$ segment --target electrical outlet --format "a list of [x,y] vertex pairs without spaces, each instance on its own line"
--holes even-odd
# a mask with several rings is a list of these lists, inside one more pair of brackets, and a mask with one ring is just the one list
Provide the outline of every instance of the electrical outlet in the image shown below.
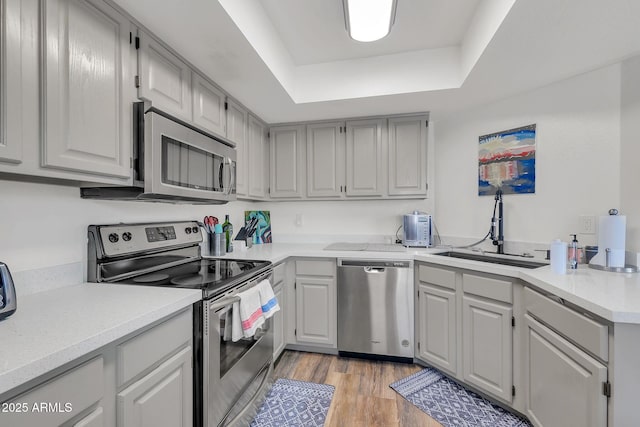
[[596,217],[592,215],[581,215],[579,218],[579,234],[596,234]]
[[303,215],[299,213],[297,215],[296,213],[295,223],[296,227],[297,225],[298,227],[303,225]]

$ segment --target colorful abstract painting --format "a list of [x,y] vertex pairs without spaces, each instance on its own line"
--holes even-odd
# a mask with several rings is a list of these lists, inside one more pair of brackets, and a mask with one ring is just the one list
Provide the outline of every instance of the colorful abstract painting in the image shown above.
[[271,222],[270,211],[245,211],[245,227],[249,224],[252,219],[257,218],[257,223],[253,237],[253,244],[272,243]]
[[499,188],[505,194],[535,193],[535,146],[536,124],[530,125],[486,135],[479,136],[479,195],[494,195]]

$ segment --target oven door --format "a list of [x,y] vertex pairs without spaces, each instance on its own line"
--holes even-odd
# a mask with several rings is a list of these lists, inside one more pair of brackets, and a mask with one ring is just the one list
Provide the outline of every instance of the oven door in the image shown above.
[[209,200],[224,202],[235,200],[236,153],[234,148],[200,132],[153,109],[149,109],[144,115],[144,126],[143,147],[138,148],[143,150],[144,165],[143,172],[145,193],[160,195],[170,198],[179,198]]
[[246,392],[250,391],[257,394],[261,390],[260,384],[266,381],[265,374],[272,363],[273,343],[272,319],[268,319],[260,330],[252,337],[233,342],[230,338],[229,329],[232,324],[226,320],[231,318],[231,309],[236,297],[224,297],[222,301],[203,301],[203,320],[208,322],[208,327],[203,327],[203,358],[204,376],[203,405],[205,425],[211,427],[221,425],[226,425],[227,418],[231,412],[237,413],[241,408],[233,408],[240,401],[251,400],[251,396],[246,396]]

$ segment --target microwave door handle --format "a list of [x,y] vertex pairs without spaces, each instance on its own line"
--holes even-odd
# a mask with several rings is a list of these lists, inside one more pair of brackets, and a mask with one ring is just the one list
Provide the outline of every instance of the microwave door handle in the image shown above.
[[235,168],[233,164],[233,162],[231,158],[227,158],[226,160],[228,161],[229,167],[229,184],[226,188],[225,194],[227,195],[231,194],[233,187],[235,184]]

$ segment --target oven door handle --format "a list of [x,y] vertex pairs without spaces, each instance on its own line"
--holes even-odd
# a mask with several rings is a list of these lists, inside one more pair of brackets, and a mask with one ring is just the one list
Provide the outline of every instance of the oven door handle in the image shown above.
[[236,296],[232,296],[223,299],[215,303],[210,306],[210,310],[216,311],[220,309],[224,308],[236,302],[240,302],[240,297]]

